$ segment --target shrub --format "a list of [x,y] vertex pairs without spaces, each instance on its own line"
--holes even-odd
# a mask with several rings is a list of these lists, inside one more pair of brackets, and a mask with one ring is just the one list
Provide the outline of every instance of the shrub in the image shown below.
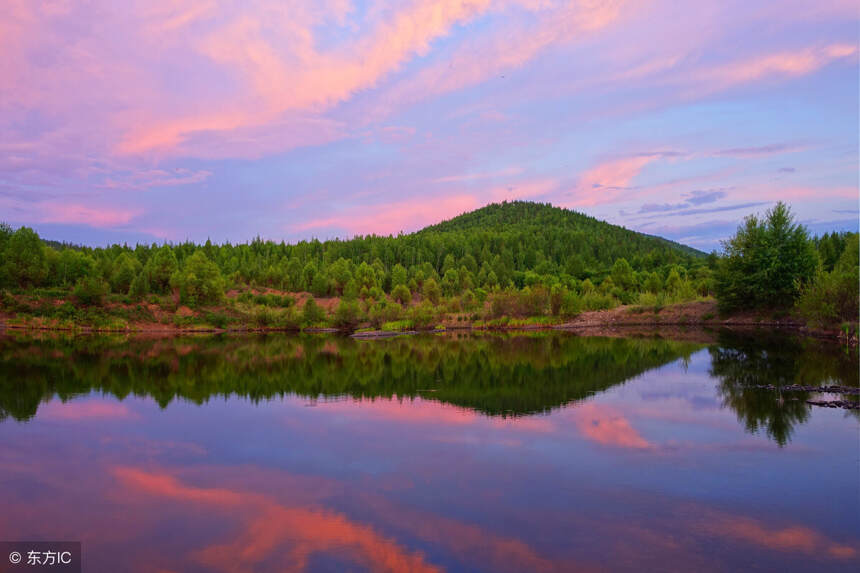
[[100,277],[94,276],[81,278],[77,283],[74,290],[74,295],[81,304],[89,306],[100,306],[103,302],[110,288],[107,282]]
[[389,303],[383,300],[377,303],[370,308],[368,314],[368,319],[375,328],[380,328],[382,324],[399,320],[402,314],[402,307],[396,303]]
[[436,323],[437,316],[435,307],[427,301],[425,301],[409,310],[409,317],[414,327],[419,329],[432,327]]
[[362,314],[358,305],[355,301],[341,300],[335,311],[333,319],[334,324],[339,328],[352,330],[358,326],[362,319]]
[[813,282],[805,287],[797,303],[797,308],[801,315],[809,321],[820,325],[833,324],[845,321],[857,322],[860,311],[858,307],[858,282],[860,282],[860,268],[858,268],[858,235],[854,235],[849,241],[845,249],[830,273],[819,269]]
[[229,324],[231,322],[231,318],[226,314],[222,312],[207,312],[205,316],[205,321],[209,324],[217,328],[222,329],[226,328]]
[[305,302],[302,313],[302,320],[304,324],[310,326],[324,321],[326,317],[325,311],[316,304],[315,300],[311,297]]

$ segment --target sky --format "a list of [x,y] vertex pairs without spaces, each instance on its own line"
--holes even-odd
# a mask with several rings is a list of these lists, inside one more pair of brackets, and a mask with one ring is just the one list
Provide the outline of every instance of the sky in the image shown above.
[[699,0],[695,2],[654,0],[402,0],[398,1],[304,0],[144,0],[83,2],[6,0],[0,6],[0,221],[33,227],[45,238],[95,245],[123,242],[287,240],[408,232],[493,202],[518,199],[547,202],[709,251],[733,233],[743,216],[761,212],[783,199],[813,233],[858,229],[858,30],[860,11],[855,0]]

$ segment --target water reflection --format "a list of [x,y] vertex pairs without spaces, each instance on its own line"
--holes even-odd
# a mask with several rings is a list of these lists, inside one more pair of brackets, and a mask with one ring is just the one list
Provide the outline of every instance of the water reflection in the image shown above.
[[[749,570],[856,570],[860,546],[856,491],[857,420],[839,411],[804,406],[805,415],[782,415],[777,392],[756,387],[768,384],[856,384],[856,356],[820,344],[724,337],[710,345],[656,339],[582,338],[557,332],[522,336],[413,337],[373,341],[320,337],[210,337],[165,339],[0,337],[0,405],[7,416],[0,429],[0,538],[82,539],[89,571],[446,571]],[[789,430],[768,433],[769,424]]]
[[408,398],[420,396],[495,416],[519,416],[544,412],[617,385],[643,372],[686,356],[703,347],[697,343],[650,339],[586,338],[539,333],[528,336],[489,335],[461,337],[421,336],[372,341],[316,336],[214,336],[155,340],[94,337],[30,339],[9,336],[0,338],[0,418],[29,419],[35,415],[40,404],[56,396],[64,401],[95,390],[122,399],[129,395],[153,397],[163,408],[179,397],[200,404],[215,396],[242,396],[257,400],[279,397],[292,393],[307,397]]
[[[433,400],[489,416],[520,417],[546,412],[606,390],[647,371],[680,359],[684,363],[705,344],[649,338],[588,338],[552,333],[536,333],[528,335],[422,336],[370,341],[324,336],[211,336],[176,338],[76,337],[53,336],[36,339],[23,336],[0,336],[0,419],[29,420],[43,407],[48,416],[127,416],[122,404],[52,404],[54,396],[65,402],[96,391],[122,399],[132,395],[152,397],[163,409],[178,398],[202,404],[214,397],[243,396],[259,401],[295,394],[312,399],[331,400],[341,396],[365,399],[389,398]],[[831,343],[780,336],[721,332],[715,344],[708,345],[711,361],[710,374],[716,378],[723,407],[731,408],[749,432],[763,431],[781,446],[790,440],[795,426],[809,420],[811,392],[780,390],[787,386],[860,385],[856,351],[846,351]],[[581,409],[582,431],[606,440],[646,449],[650,445],[612,413],[587,416],[590,407]],[[407,417],[421,416],[419,407],[402,414]],[[856,402],[859,397],[855,394],[841,397]]]
[[[722,332],[718,344],[709,348],[711,359],[711,374],[719,379],[719,392],[724,405],[735,411],[739,419],[751,433],[762,429],[778,444],[785,445],[791,438],[795,426],[808,421],[812,407],[807,401],[813,396],[810,392],[794,390],[787,392],[782,389],[788,386],[860,386],[856,351],[846,350],[831,343],[780,336],[758,334],[754,336],[728,332]],[[855,394],[842,396],[843,399],[856,402],[860,397]],[[775,386],[774,391],[760,386]],[[856,417],[858,410],[849,410]]]

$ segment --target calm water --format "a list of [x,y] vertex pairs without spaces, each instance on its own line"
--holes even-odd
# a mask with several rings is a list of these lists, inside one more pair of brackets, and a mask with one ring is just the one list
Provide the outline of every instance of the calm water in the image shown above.
[[544,333],[512,336],[426,336],[367,341],[330,337],[210,337],[165,339],[0,337],[0,539],[62,539],[83,541],[85,571],[404,571],[755,570],[856,571],[860,565],[860,505],[857,412],[809,405],[811,397],[857,400],[857,396],[784,392],[752,387],[763,384],[858,385],[858,355],[813,342],[722,335],[710,344],[653,339],[593,338]]

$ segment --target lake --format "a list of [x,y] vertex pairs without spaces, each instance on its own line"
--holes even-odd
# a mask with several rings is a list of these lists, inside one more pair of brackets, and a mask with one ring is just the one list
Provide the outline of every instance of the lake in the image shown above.
[[[812,405],[806,401],[858,401],[858,353],[830,343],[751,333],[681,333],[682,340],[647,337],[586,337],[558,331],[514,334],[444,334],[364,340],[324,335],[253,335],[152,338],[0,335],[0,540],[81,540],[85,571],[232,572],[271,571],[470,571],[713,570],[856,571],[860,567],[859,410]],[[852,387],[835,394],[792,389],[791,385]]]

